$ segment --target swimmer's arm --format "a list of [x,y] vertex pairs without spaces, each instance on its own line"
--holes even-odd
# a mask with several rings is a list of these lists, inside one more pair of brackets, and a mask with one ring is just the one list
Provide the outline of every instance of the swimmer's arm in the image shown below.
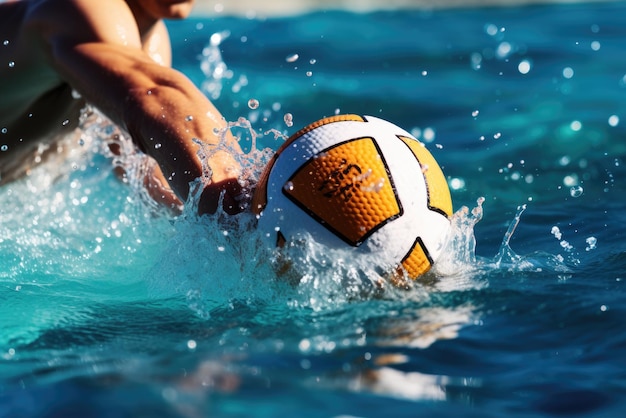
[[[211,170],[211,183],[206,187],[199,203],[199,212],[211,212],[215,210],[220,192],[225,191],[224,208],[228,211],[236,207],[234,199],[239,192],[237,177],[240,169],[231,152],[240,152],[237,141],[228,133],[226,144],[221,144],[221,138],[214,132],[225,129],[225,122],[215,107],[182,73],[155,63],[143,49],[137,22],[125,0],[107,0],[106,4],[98,5],[91,0],[42,0],[33,3],[28,25],[29,31],[43,49],[51,66],[90,103],[96,106],[115,122],[127,129],[135,142],[157,161],[165,177],[176,194],[184,201],[189,195],[189,182],[203,175],[203,164],[197,153],[200,147],[194,142],[194,138],[202,139],[211,156],[206,162]],[[168,39],[163,38],[160,43],[169,45]]]
[[203,165],[197,154],[199,147],[192,139],[199,138],[205,143],[208,152],[216,151],[208,161],[211,171],[211,184],[205,189],[199,207],[199,212],[215,212],[220,192],[225,191],[224,208],[227,212],[237,212],[237,204],[235,198],[239,191],[237,180],[240,168],[231,152],[240,152],[237,142],[229,133],[225,149],[214,151],[220,144],[221,137],[215,133],[224,130],[225,123],[219,112],[188,78],[178,71],[156,64],[140,51],[100,42],[84,43],[75,45],[58,42],[53,47],[54,64],[65,79],[91,102],[116,122],[126,127],[135,142],[158,162],[171,187],[184,202],[189,194],[189,182],[203,175]]

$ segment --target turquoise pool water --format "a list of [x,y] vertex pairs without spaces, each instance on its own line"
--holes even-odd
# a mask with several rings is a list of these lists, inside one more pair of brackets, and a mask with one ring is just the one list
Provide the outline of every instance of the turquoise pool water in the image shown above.
[[[369,114],[387,119],[422,137],[449,177],[456,214],[454,239],[435,273],[409,291],[372,292],[369,272],[334,258],[312,246],[295,255],[302,269],[302,282],[293,288],[276,277],[269,252],[258,246],[250,215],[242,214],[235,223],[220,218],[162,215],[143,198],[137,186],[117,182],[96,138],[111,134],[107,125],[94,124],[62,164],[42,166],[27,180],[0,188],[0,417],[345,417],[462,417],[622,416],[626,408],[625,246],[624,241],[625,206],[626,30],[623,24],[626,2],[612,3],[371,13],[321,12],[282,19],[200,18],[171,23],[175,65],[206,91],[230,121],[238,122],[244,148],[268,149],[264,157],[252,157],[248,168],[258,173],[263,159],[283,141],[273,133],[288,135],[312,121],[339,112]],[[284,121],[288,113],[294,118],[291,128]],[[131,154],[132,163],[140,167],[140,158]]]

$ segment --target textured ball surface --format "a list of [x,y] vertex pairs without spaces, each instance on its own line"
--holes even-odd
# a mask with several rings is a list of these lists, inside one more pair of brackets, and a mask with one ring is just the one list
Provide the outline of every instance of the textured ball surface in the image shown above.
[[258,228],[278,247],[306,231],[318,242],[332,248],[350,249],[355,257],[380,257],[382,261],[402,267],[411,278],[416,278],[430,269],[442,250],[449,229],[452,204],[449,189],[443,173],[434,158],[423,145],[406,131],[387,121],[369,116],[339,115],[314,122],[296,133],[278,150],[266,168],[257,186],[253,201],[253,209],[259,216]]

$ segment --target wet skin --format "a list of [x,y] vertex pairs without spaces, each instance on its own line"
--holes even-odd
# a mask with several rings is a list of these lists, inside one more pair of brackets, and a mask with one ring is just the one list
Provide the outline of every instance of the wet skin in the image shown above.
[[[152,0],[109,0],[97,3],[92,0],[25,0],[0,4],[0,139],[0,146],[5,145],[5,151],[0,153],[0,185],[24,175],[33,164],[38,148],[56,143],[57,139],[76,129],[81,108],[88,102],[103,112],[114,122],[128,131],[136,145],[156,160],[158,167],[145,183],[154,185],[154,191],[166,204],[175,205],[186,199],[189,192],[189,182],[203,174],[202,162],[197,155],[198,146],[193,138],[201,138],[210,148],[219,145],[220,137],[214,132],[225,129],[225,123],[219,112],[188,78],[171,67],[170,41],[162,18],[185,18],[189,13],[194,1]],[[224,192],[224,209],[230,213],[237,212],[238,206],[235,198],[239,192],[237,178],[240,168],[231,152],[217,150],[207,161],[212,172],[212,181],[205,189],[199,204],[199,212],[215,212],[220,193]],[[226,146],[239,153],[238,144],[229,134]],[[163,145],[158,148],[153,146],[155,141]]]

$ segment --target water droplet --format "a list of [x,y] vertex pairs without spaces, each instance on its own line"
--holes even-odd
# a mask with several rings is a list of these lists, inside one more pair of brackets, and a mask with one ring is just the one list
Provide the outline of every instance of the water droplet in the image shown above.
[[5,152],[3,151],[7,151],[9,147],[7,147],[9,146],[5,144],[1,146],[0,147],[0,151]]
[[307,71],[306,74],[307,77],[311,77],[313,75],[312,71]]
[[558,162],[559,162],[559,165],[563,166],[567,166],[571,161],[571,157],[567,156],[569,155],[565,155],[561,157]]
[[474,110],[472,113],[472,117],[477,117],[479,114],[479,110]]
[[586,239],[587,246],[586,249],[586,251],[590,251],[596,249],[597,244],[597,240],[595,237],[591,236]]
[[563,184],[568,187],[574,187],[579,185],[579,179],[577,173],[572,173],[574,174],[566,175],[563,179]]
[[9,61],[8,65],[11,69],[12,68],[15,66],[15,62],[13,61]]
[[298,60],[299,58],[299,54],[298,56],[297,52],[286,57],[286,62],[292,63]]
[[562,72],[563,77],[567,79],[571,79],[572,78],[574,74],[574,70],[570,67],[565,67]]
[[2,134],[6,134],[8,131],[9,130],[5,127],[3,127],[0,131]]
[[581,196],[582,195],[584,190],[583,190],[582,186],[574,186],[570,188],[570,194],[571,196],[576,198]]
[[292,127],[293,125],[293,115],[290,113],[286,113],[284,116],[284,121],[287,127]]
[[3,43],[4,46],[7,46],[9,44],[9,40],[4,40]]
[[83,138],[80,138],[79,143],[80,146],[82,146],[86,143],[85,142]]
[[253,110],[258,108],[259,106],[259,101],[253,98],[248,101],[248,107]]
[[308,62],[312,65],[316,64],[316,59],[312,59]]
[[531,65],[530,61],[526,60],[524,60],[520,62],[518,66],[518,71],[522,74],[526,74],[530,71],[532,66]]
[[189,116],[186,116],[185,120],[189,122],[189,121],[193,121],[193,116],[191,115],[187,115]]
[[618,125],[619,123],[619,117],[616,115],[611,115],[608,120],[609,125],[612,127],[614,127]]
[[67,119],[63,121],[62,124],[63,126],[67,126],[70,122],[69,119]]
[[499,58],[503,59],[507,57],[513,50],[513,46],[508,42],[504,41],[500,43],[496,49],[496,54]]
[[160,149],[162,146],[162,144],[160,143],[156,143],[154,146],[155,149]]
[[499,139],[501,137],[501,133],[499,132],[493,135],[494,139]]
[[80,93],[74,89],[73,88],[71,92],[72,98],[76,99],[80,99],[82,97]]
[[494,24],[485,24],[484,29],[487,34],[491,36],[495,36],[498,32],[498,27]]
[[288,191],[292,191],[294,190],[294,186],[292,182],[288,181],[290,182],[285,183],[284,188],[284,190]]
[[449,185],[452,190],[460,190],[464,188],[466,183],[464,179],[462,178],[453,178],[449,180]]
[[152,93],[151,89],[150,91],[149,89],[146,94],[149,95],[153,94]]
[[422,132],[422,138],[425,142],[429,143],[434,141],[436,137],[436,134],[434,129],[430,127],[426,127]]
[[425,70],[421,72],[422,77],[423,76],[427,76],[428,74],[429,73]]
[[479,70],[481,67],[481,65],[483,58],[481,54],[476,52],[471,54],[471,65],[474,70]]

